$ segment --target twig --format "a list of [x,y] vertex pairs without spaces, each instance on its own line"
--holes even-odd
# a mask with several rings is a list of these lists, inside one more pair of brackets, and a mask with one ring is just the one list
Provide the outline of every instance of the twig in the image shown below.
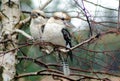
[[[78,76],[82,77],[81,76],[85,78],[83,79],[91,79],[102,80],[102,78],[99,78],[88,75],[82,74],[80,74],[73,73],[69,75],[74,76]],[[77,79],[77,81],[78,81],[78,80]]]
[[[90,73],[101,74],[113,76],[120,77],[120,75],[115,74],[102,71],[96,71],[92,72],[94,71],[83,70],[79,68],[70,67],[71,70],[78,72]],[[50,63],[45,65],[49,66],[48,67],[52,66],[57,67],[63,67],[61,65],[57,64]]]
[[86,40],[76,45],[68,50],[65,51],[68,52],[71,50],[73,50],[79,47],[79,46],[83,46],[82,45],[91,41],[97,37],[97,35],[95,35]]
[[[36,45],[40,44],[40,45],[47,45],[54,46],[60,48],[58,47],[66,48],[66,47],[58,45],[55,45],[49,42],[44,42],[45,43],[43,44],[43,42],[33,42],[35,43],[27,43],[21,46],[20,46],[17,48],[12,49],[4,52],[0,52],[0,54],[4,54],[18,49],[23,47],[35,44]],[[77,48],[82,45],[91,41],[95,38],[96,38],[97,35],[96,35],[94,36],[93,36],[88,39],[87,40],[80,43],[71,48],[68,49],[70,50],[65,50],[63,51],[59,49],[58,50],[58,51],[65,52],[70,52],[68,51],[73,50]]]
[[29,17],[21,21],[17,24],[15,28],[17,29],[21,28],[21,26],[30,21],[30,15]]
[[120,50],[110,50],[104,51],[100,51],[96,50],[98,51],[94,50],[91,50],[84,47],[81,47],[79,48],[90,52],[97,53],[107,53],[116,52],[120,52]]
[[67,48],[65,46],[55,45],[51,43],[48,43],[48,44],[57,48],[59,48],[56,50],[64,53],[66,53],[75,49],[83,45],[84,44],[85,44],[93,40],[98,37],[99,37],[99,35],[95,35],[86,40],[78,44],[73,47],[66,50],[61,50],[61,48]]
[[22,13],[30,14],[32,12],[28,11],[22,11]]
[[70,49],[70,50],[74,50],[76,48],[86,43],[87,43],[96,38],[97,35],[91,37],[85,41],[82,42],[71,48]]
[[22,56],[18,56],[18,58],[17,56],[18,60],[27,60],[32,61],[37,64],[45,67],[46,68],[48,68],[48,66],[44,63],[39,60],[33,58]]
[[[57,77],[66,79],[72,81],[78,81],[79,79],[77,80],[67,77],[62,74],[61,73],[61,72],[51,69],[46,69],[48,70],[43,70],[36,72],[32,72],[28,73],[20,74],[15,77],[15,79],[18,79],[23,77],[32,76],[41,76],[39,75],[44,76],[44,75],[51,76],[57,76]],[[105,78],[101,79],[103,78],[97,78],[95,77],[82,74],[79,74],[73,73],[69,75],[74,76],[85,77],[80,79],[90,79],[102,80]]]
[[77,68],[70,67],[71,70],[82,72],[86,73],[90,73],[101,74],[113,76],[118,77],[120,77],[120,75],[115,74],[106,72],[100,71],[93,71],[95,72],[92,71],[84,70]]
[[83,0],[85,1],[92,4],[96,6],[98,6],[105,9],[116,11],[117,11],[119,10],[110,8],[97,4],[94,3],[87,0]]
[[[43,44],[43,42],[32,42],[34,43],[28,43],[24,44],[21,46],[20,46],[17,48],[12,49],[4,52],[0,52],[0,54],[4,54],[18,49],[26,46],[33,45],[33,44],[37,45],[40,44],[38,45],[49,45],[54,47],[58,47],[59,49],[59,47],[66,48],[66,47],[58,45],[55,45],[49,42],[44,42],[45,43]],[[79,47],[79,46],[83,46],[82,45],[87,43],[95,39],[95,37],[96,39],[98,35],[95,35],[86,40],[78,44],[73,47],[68,49],[68,50],[63,51],[58,49],[58,51],[65,52],[70,52],[68,51],[73,50]],[[109,30],[111,31],[104,32],[99,35],[101,36],[107,34],[108,34],[111,33],[109,34],[114,33],[119,33],[115,30]],[[4,41],[1,41],[0,43],[3,43],[7,41],[8,40]],[[115,51],[117,51],[116,49]],[[99,51],[98,50],[98,52],[99,52]],[[106,50],[106,52],[107,52],[107,51]]]
[[[34,74],[35,74],[37,74],[35,75],[40,74],[44,72],[50,72],[59,74],[63,74],[59,71],[51,69],[46,69],[48,70],[42,70],[36,73],[33,73],[32,72],[33,75],[30,75],[32,74],[30,73],[29,73],[25,74],[27,73],[20,75],[19,76],[19,77],[30,76],[32,76],[34,75],[35,76]],[[72,72],[71,76],[81,76],[91,79],[99,79],[99,80],[101,79],[93,77],[86,75],[79,74],[73,73]],[[120,77],[120,75],[113,74],[105,72],[102,72],[96,71],[92,73],[102,74],[109,75],[113,76]],[[87,70],[82,70],[78,68],[76,68],[70,67],[71,71],[72,70],[81,72],[90,73],[92,72]],[[50,66],[61,67],[63,67],[57,64],[46,64],[45,66],[49,67]],[[31,60],[32,61],[34,59],[30,58],[27,57],[28,59],[27,60]],[[26,61],[26,57],[25,56],[23,59],[25,59]],[[49,76],[49,73],[46,73],[46,76],[48,74]],[[18,58],[21,59],[22,57]],[[39,62],[39,61],[38,60],[38,62]],[[38,64],[38,63],[37,62],[37,64]]]
[[13,31],[21,34],[27,38],[31,40],[33,39],[33,37],[23,31],[19,29],[16,29]]
[[1,52],[0,51],[0,55],[2,55],[7,54],[7,53],[12,51],[17,50],[20,48],[25,47],[31,45],[33,45],[33,43],[27,43],[23,45],[10,50],[5,51]]
[[52,69],[45,69],[47,70],[42,70],[38,72],[38,74],[41,73],[51,72],[52,73],[62,74],[62,75],[64,74],[60,71]]
[[52,2],[52,0],[48,0],[40,9],[41,10],[43,10],[48,4]]
[[2,19],[2,13],[0,11],[0,22]]
[[77,5],[77,6],[83,10],[85,16],[88,23],[90,32],[90,36],[89,37],[93,35],[92,28],[90,22],[89,16],[86,14],[88,14],[83,2],[82,0],[82,3],[83,7],[79,4],[77,0],[74,0],[74,1]]
[[[105,21],[99,22],[91,20],[89,21],[95,23],[93,24],[98,24],[105,27],[115,28],[115,27],[103,24],[104,23],[108,23],[117,24],[117,22],[109,21]],[[83,16],[77,16],[79,15],[75,16],[71,16],[71,18],[76,18],[80,19],[84,21],[88,21],[86,19],[80,18]],[[44,11],[47,13],[53,13],[57,11],[55,11]],[[30,12],[28,11],[22,11],[23,13],[30,14]],[[68,12],[66,13],[74,12],[76,11],[66,11]],[[48,19],[50,16],[47,16]],[[99,17],[101,17],[100,15]],[[78,12],[76,12],[76,13],[77,13]],[[116,17],[117,17],[117,16],[116,15]]]
[[[42,46],[43,45],[50,45],[50,46],[58,48],[58,51],[62,52],[66,52],[65,53],[70,51],[71,50],[73,50],[83,45],[84,44],[85,44],[95,39],[95,37],[96,39],[98,35],[95,35],[86,40],[78,44],[73,47],[68,49],[68,50],[64,50],[64,51],[59,49],[59,47],[66,48],[66,47],[58,45],[55,45],[49,42],[37,42],[22,44],[24,45],[20,46],[17,48],[12,49],[4,52],[0,52],[0,54],[4,54],[18,49],[26,46],[33,45],[33,44],[38,45],[38,44]],[[111,33],[119,33],[117,31],[111,30],[110,31],[104,32],[100,34],[100,36]],[[7,41],[5,41],[1,41],[0,43],[3,43]],[[116,49],[115,51],[117,51]],[[98,52],[100,52],[99,50]],[[95,52],[95,51],[94,50],[94,52]],[[97,51],[96,50],[96,52],[97,52]],[[106,50],[106,52],[107,52],[107,51]],[[109,51],[108,50],[108,52],[109,52]]]
[[23,77],[32,76],[37,76],[37,73],[39,72],[29,72],[31,73],[26,73],[15,76],[15,79],[18,79]]
[[[91,20],[89,21],[95,23],[93,24],[98,24],[104,26],[104,27],[115,28],[115,27],[103,24],[101,24],[105,22],[99,22]],[[88,21],[87,20],[82,18],[78,16],[72,16],[72,18],[76,18],[80,19],[84,21]],[[112,22],[110,22],[116,24],[118,23]],[[108,23],[107,21],[106,23]]]
[[[42,71],[28,73],[21,74],[15,77],[15,79],[18,79],[23,77],[32,76],[39,76],[37,75],[45,76],[43,75],[51,76],[55,76],[63,78],[71,81],[75,81],[75,80],[60,74],[56,73],[53,73],[57,71],[52,70],[40,70]],[[51,73],[46,73],[46,71],[49,72]]]

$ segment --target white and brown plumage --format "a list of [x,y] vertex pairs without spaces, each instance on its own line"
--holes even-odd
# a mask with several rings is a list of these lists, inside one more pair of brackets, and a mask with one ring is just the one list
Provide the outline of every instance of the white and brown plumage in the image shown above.
[[36,9],[36,10],[31,11],[31,19],[30,28],[30,32],[32,36],[34,39],[35,40],[41,40],[42,34],[44,30],[44,27],[46,22],[45,13],[43,11],[39,10]]
[[57,12],[52,15],[54,16],[50,18],[47,22],[44,30],[43,37],[42,39],[45,41],[47,41],[57,45],[66,46],[66,44],[69,45],[70,43],[71,37],[69,32],[67,31],[66,26],[64,23],[66,23],[66,21],[70,21],[70,15],[69,17],[66,13],[62,12]]
[[[71,42],[71,36],[68,30],[67,29],[65,24],[68,23],[66,24],[70,24],[67,22],[70,22],[70,18],[71,19],[69,15],[67,13],[61,12],[56,12],[52,15],[54,16],[50,18],[47,22],[45,26],[44,32],[42,36],[42,39],[46,42],[50,42],[56,45],[58,45],[63,46],[67,48],[71,48],[72,47]],[[63,56],[66,54],[61,55],[63,54],[60,54],[60,58],[63,62],[63,70],[65,75],[69,75],[70,71],[69,72],[69,67],[67,63],[67,58]],[[71,61],[72,59],[72,53],[71,51],[67,53],[67,56],[70,56]]]

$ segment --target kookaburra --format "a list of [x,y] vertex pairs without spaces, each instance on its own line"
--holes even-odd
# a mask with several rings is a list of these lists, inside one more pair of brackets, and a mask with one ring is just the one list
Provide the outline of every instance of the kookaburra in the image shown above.
[[[63,12],[56,12],[52,15],[54,16],[49,19],[48,20],[45,26],[44,31],[42,37],[42,38],[45,42],[49,42],[53,44],[62,46],[67,47],[63,49],[70,48],[72,47],[71,42],[71,36],[68,30],[67,29],[66,24],[69,24],[71,19],[71,18],[67,13]],[[72,52],[70,51],[66,54],[59,54],[60,56],[61,61],[62,59],[63,65],[63,69],[64,75],[69,75],[70,73],[69,67],[67,61],[67,57],[70,56],[70,59],[73,60],[72,56]]]
[[42,36],[43,30],[44,32],[44,28],[46,21],[46,17],[44,12],[40,10],[36,9],[36,10],[31,11],[31,19],[30,28],[30,32],[34,40],[39,40],[40,41]]

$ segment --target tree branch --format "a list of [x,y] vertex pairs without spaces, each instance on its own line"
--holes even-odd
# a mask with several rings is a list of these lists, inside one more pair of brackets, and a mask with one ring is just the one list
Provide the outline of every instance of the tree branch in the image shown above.
[[33,39],[33,37],[23,31],[19,29],[16,29],[13,31],[21,34],[27,38],[31,40]]
[[18,60],[25,60],[32,61],[33,62],[46,68],[48,68],[48,66],[46,64],[39,60],[33,58],[22,56],[18,56],[18,58],[17,56]]
[[0,11],[0,22],[2,19],[2,13]]
[[[69,50],[63,50],[59,49],[60,52],[66,53],[70,51],[71,50],[73,50],[83,45],[84,44],[85,44],[95,39],[95,37],[96,39],[98,35],[95,35],[86,40],[74,46],[73,47],[68,49]],[[66,47],[65,46],[65,48],[66,48]]]
[[[18,78],[16,79],[23,77],[32,76],[36,76],[41,75],[41,76],[45,75],[52,76],[52,75],[63,78],[67,79],[65,78],[69,79],[69,78],[62,75],[64,74],[60,71],[59,71],[52,69],[45,69],[47,70],[42,70],[37,72],[27,73],[21,74],[15,77]],[[120,75],[113,74],[105,72],[101,72],[97,71],[95,72],[94,70],[94,72],[86,70],[82,70],[78,68],[76,68],[70,67],[71,70],[79,72],[89,73],[102,74],[113,76],[120,77]],[[85,78],[83,79],[88,79],[86,78],[91,79],[102,80],[105,78],[101,79],[103,78],[99,78],[87,75],[74,73],[69,74],[72,76],[80,76],[81,78],[81,76]],[[21,60],[21,58],[25,60],[30,60],[34,62],[36,62],[32,60],[36,60],[28,57],[19,57],[19,60]],[[63,67],[57,64],[45,64],[45,66],[49,67],[50,66],[59,67]],[[42,64],[43,66],[44,64],[42,62]],[[39,66],[39,63],[37,63],[38,64]],[[40,64],[41,65],[41,61]]]
[[87,0],[84,0],[84,1],[92,4],[96,6],[98,6],[105,9],[116,11],[117,11],[119,10],[110,8],[97,4],[94,3]]
[[30,15],[29,17],[25,19],[20,21],[15,27],[16,29],[20,29],[22,25],[23,25],[30,21],[31,17],[30,19]]
[[[12,49],[7,51],[1,52],[0,53],[0,54],[4,54],[18,49],[23,47],[35,44],[36,45],[41,45],[42,47],[42,45],[46,46],[46,45],[58,48],[58,51],[66,53],[70,51],[71,50],[73,50],[83,45],[84,44],[85,44],[95,39],[95,38],[99,38],[97,37],[105,35],[107,34],[111,34],[114,33],[118,34],[120,33],[115,30],[110,30],[105,32],[104,32],[97,35],[95,35],[84,41],[76,45],[71,48],[70,48],[67,50],[60,50],[59,47],[63,48],[67,48],[66,47],[58,45],[55,45],[49,42],[39,42],[25,43],[23,44],[17,48]],[[0,43],[3,43],[10,40],[8,39],[9,40],[1,41]],[[120,50],[116,50],[114,51],[118,51]],[[105,52],[109,52],[111,51],[107,51]],[[98,52],[102,52],[100,51],[98,51]],[[95,52],[95,51],[94,50],[94,52]],[[96,51],[96,52],[97,52],[97,51]]]
[[37,75],[45,76],[43,75],[51,76],[55,76],[63,78],[71,81],[75,81],[75,80],[70,78],[63,75],[61,75],[61,73],[57,71],[52,69],[47,69],[49,70],[43,70],[36,72],[27,73],[21,74],[15,77],[15,79],[18,79],[23,77],[32,76],[39,76]]
[[[120,75],[115,74],[102,71],[90,71],[92,70],[88,71],[89,70],[83,70],[79,68],[70,67],[70,70],[77,71],[79,73],[80,72],[89,73],[102,74],[113,76],[120,77]],[[52,66],[57,67],[63,67],[61,65],[57,64],[50,63],[45,65],[49,66],[48,67]]]
[[43,10],[48,4],[52,2],[52,0],[48,0],[40,9],[41,10]]
[[[82,1],[82,6],[78,2],[77,0],[74,0],[75,3],[76,3],[76,4],[79,8],[81,8],[84,13],[84,14],[88,23],[89,26],[90,34],[89,37],[93,35],[92,27],[90,23],[90,19],[89,16],[87,15],[88,13],[87,9],[85,7],[83,1]],[[82,6],[83,6],[83,7]]]
[[[51,76],[57,76],[57,77],[66,79],[72,81],[76,81],[76,80],[69,77],[67,77],[62,74],[61,73],[61,72],[51,69],[47,69],[49,70],[43,70],[36,72],[27,73],[21,74],[15,77],[15,79],[18,79],[23,77],[32,76],[39,76],[37,75],[44,76],[44,75]],[[90,76],[79,74],[77,74],[73,73],[69,75],[74,76],[84,77],[84,79],[91,79],[102,80],[104,79],[96,78],[97,77]]]
[[98,36],[96,35],[93,36],[86,40],[82,42],[71,48],[69,49],[72,50],[73,50],[84,44],[89,42],[93,40]]
[[[100,22],[91,20],[89,21],[95,23],[93,24],[98,24],[104,27],[115,28],[115,27],[110,25],[110,26],[102,23],[108,23],[119,24],[117,22],[109,21],[104,21]],[[72,18],[76,18],[80,19],[84,21],[88,21],[80,16],[80,18],[78,15],[74,16],[76,15],[70,17]],[[30,14],[30,12],[26,11],[22,11],[23,13]],[[57,11],[49,11],[51,12],[47,11],[45,12],[48,13],[53,13]],[[67,11],[68,13],[73,12],[74,12],[76,11]],[[77,13],[79,14],[79,12],[76,12]],[[49,16],[46,17],[49,18]],[[99,17],[101,17],[100,15]],[[94,17],[94,16],[93,15],[93,17]],[[95,15],[95,17],[96,17],[96,16]],[[105,15],[105,17],[106,17],[106,16]]]

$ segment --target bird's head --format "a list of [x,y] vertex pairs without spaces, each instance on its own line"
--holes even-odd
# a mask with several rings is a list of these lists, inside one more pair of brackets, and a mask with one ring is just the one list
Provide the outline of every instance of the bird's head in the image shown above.
[[45,13],[42,11],[37,9],[32,11],[31,12],[31,19],[34,20],[35,23],[40,23],[44,21],[46,16],[45,17]]
[[73,28],[74,28],[73,24],[70,23],[71,19],[71,18],[67,13],[63,12],[55,12],[53,15],[53,17],[56,21],[55,22],[59,21],[59,24],[61,20],[62,24],[63,22],[65,26],[66,24],[66,27]]
[[71,18],[67,13],[63,12],[55,12],[53,15],[54,19],[59,20],[66,21],[70,21],[71,19]]

